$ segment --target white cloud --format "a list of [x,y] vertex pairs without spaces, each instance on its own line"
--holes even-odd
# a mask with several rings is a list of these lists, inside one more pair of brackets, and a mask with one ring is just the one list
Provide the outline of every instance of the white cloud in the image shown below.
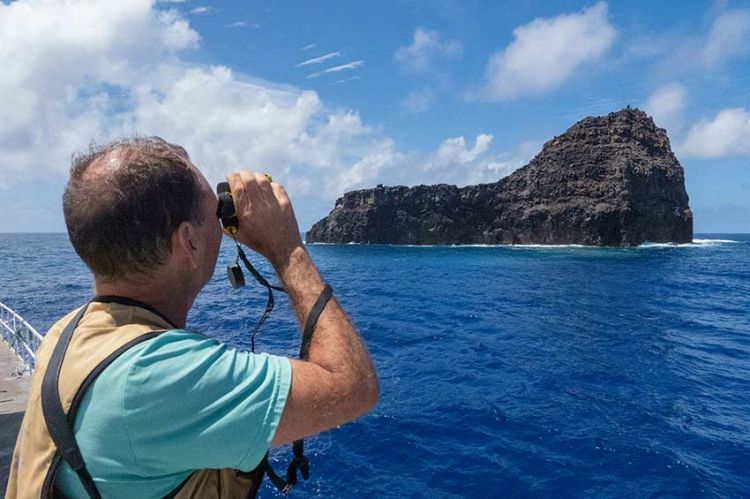
[[114,3],[90,0],[75,2],[17,2],[0,5],[0,80],[0,95],[6,96],[0,110],[0,185],[7,185],[32,172],[65,171],[71,152],[92,140],[109,136],[117,128],[116,119],[112,119],[112,112],[127,101],[127,89],[138,84],[143,76],[152,74],[155,66],[152,62],[173,63],[178,52],[195,47],[200,37],[177,12],[172,10],[155,10],[151,1],[142,0]]
[[305,78],[316,78],[322,75],[330,73],[335,73],[347,70],[356,69],[364,64],[364,60],[358,60],[348,63],[328,68],[319,72],[309,74]]
[[486,134],[481,134],[476,137],[474,148],[466,149],[466,142],[464,136],[446,139],[439,148],[435,156],[435,164],[430,166],[438,165],[441,166],[456,164],[465,164],[473,161],[479,156],[487,151],[490,143],[493,139],[492,135]]
[[410,45],[400,47],[394,54],[395,62],[404,70],[427,79],[430,86],[413,90],[403,98],[400,104],[403,110],[412,114],[424,112],[432,106],[440,91],[450,87],[451,78],[447,71],[441,68],[441,63],[449,60],[461,58],[463,51],[462,43],[457,40],[442,40],[438,32],[418,26],[413,35],[413,39]]
[[657,68],[661,73],[672,78],[679,73],[692,73],[719,69],[725,64],[750,54],[750,9],[738,9],[734,10],[721,10],[712,18],[709,27],[704,30],[696,29],[688,35],[672,32],[651,33],[646,36],[629,40],[625,49],[626,56],[634,58],[659,58]]
[[721,64],[735,57],[746,54],[750,51],[750,10],[735,10],[723,12],[714,19],[705,42],[701,42],[701,58],[705,65],[711,67]]
[[332,82],[331,85],[334,85],[346,83],[352,81],[360,80],[361,76],[357,75],[359,76],[354,76],[345,78]]
[[[64,186],[71,153],[86,147],[93,139],[101,143],[127,134],[159,135],[184,147],[213,184],[230,171],[247,168],[268,171],[289,189],[303,229],[324,215],[336,197],[351,189],[369,187],[377,183],[468,182],[497,180],[513,163],[513,156],[492,153],[490,135],[480,134],[472,146],[462,138],[447,139],[434,153],[401,152],[394,141],[366,124],[354,110],[328,108],[317,93],[252,78],[222,66],[205,66],[184,61],[181,53],[196,47],[201,38],[178,11],[160,9],[150,0],[123,0],[117,3],[83,0],[58,3],[20,0],[0,8],[0,95],[14,97],[0,105],[0,188],[36,192],[41,177],[51,187],[25,198],[29,204],[21,213],[44,209],[60,222],[47,228],[59,231],[63,226],[58,196],[48,195]],[[329,71],[334,73],[361,65],[359,60]],[[18,226],[4,225],[5,230],[17,230],[30,221],[17,221]],[[0,217],[0,224],[14,223]]]
[[315,64],[319,64],[333,58],[339,57],[342,55],[338,52],[332,52],[324,55],[306,60],[294,66],[297,67],[301,67]]
[[[219,179],[229,169],[243,167],[263,168],[286,186],[293,195],[322,195],[331,200],[343,190],[359,186],[375,177],[396,155],[395,146],[390,139],[380,137],[362,122],[356,112],[344,110],[328,111],[315,92],[272,87],[266,82],[244,81],[226,67],[189,68],[167,79],[165,85],[139,90],[137,97],[137,107],[130,128],[147,134],[158,133],[186,147],[196,162],[210,178]],[[369,165],[371,169],[363,172],[364,165]]]
[[192,9],[190,11],[191,14],[197,14],[197,15],[201,14],[205,14],[210,12],[215,9],[205,6],[200,6]]
[[656,125],[665,129],[669,132],[674,131],[678,131],[680,127],[680,119],[686,103],[687,97],[687,92],[683,85],[676,83],[669,83],[657,89],[654,93],[650,95],[643,107],[646,112],[652,116]]
[[677,149],[680,154],[687,157],[715,158],[736,155],[750,155],[750,111],[739,107],[723,109],[711,120],[702,120],[691,127],[684,142]]
[[514,39],[507,47],[490,58],[486,71],[484,88],[479,92],[479,97],[492,101],[515,99],[521,96],[540,94],[557,88],[583,66],[601,58],[611,46],[616,36],[616,31],[607,19],[607,4],[601,2],[576,14],[565,14],[549,19],[538,18],[513,30]]
[[[15,96],[0,107],[0,188],[29,188],[40,175],[64,184],[71,153],[88,145],[93,140],[104,142],[128,134],[158,135],[185,146],[199,166],[214,183],[232,169],[251,168],[267,170],[287,186],[293,197],[332,200],[346,189],[364,187],[400,156],[393,141],[362,123],[356,111],[327,108],[316,93],[279,85],[234,73],[227,67],[199,65],[182,61],[181,53],[198,45],[200,37],[178,11],[158,9],[151,0],[42,2],[20,0],[9,5],[0,4],[0,95]],[[300,211],[302,226],[321,214],[307,214],[303,204]],[[45,199],[39,201],[60,213],[57,200]],[[356,61],[345,66],[351,69],[362,64]],[[330,72],[344,71],[333,67]]]
[[396,61],[405,69],[414,72],[428,72],[434,69],[435,61],[439,59],[453,59],[462,56],[462,43],[456,40],[452,40],[442,41],[438,33],[421,27],[419,27],[414,32],[412,44],[407,46],[403,46],[398,49],[394,55]]
[[402,102],[401,105],[404,110],[410,113],[414,113],[414,114],[423,112],[429,109],[435,99],[435,91],[429,87],[410,92]]
[[299,50],[304,51],[309,50],[317,46],[317,44],[316,43],[312,43],[301,47],[300,48]]
[[342,175],[337,180],[337,185],[331,186],[329,183],[328,193],[331,198],[339,196],[345,192],[355,187],[372,187],[382,175],[386,169],[402,164],[407,155],[397,151],[394,141],[387,139],[380,142],[376,148],[368,150],[368,154],[363,156],[357,161],[344,171]]
[[493,152],[490,147],[493,137],[488,134],[478,134],[473,145],[468,144],[464,136],[449,138],[443,141],[436,151],[422,158],[411,159],[418,166],[409,173],[410,177],[406,179],[406,183],[445,183],[461,186],[495,182],[527,163],[540,150],[540,143],[530,141],[522,143],[516,150],[509,152]]

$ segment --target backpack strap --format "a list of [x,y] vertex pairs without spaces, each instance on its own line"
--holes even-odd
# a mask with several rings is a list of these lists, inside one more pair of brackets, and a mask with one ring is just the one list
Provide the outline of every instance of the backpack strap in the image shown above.
[[137,344],[160,335],[163,331],[148,332],[124,344],[109,355],[88,374],[76,393],[67,416],[63,409],[59,392],[59,379],[63,360],[75,329],[88,308],[90,302],[81,309],[65,328],[55,346],[43,378],[41,399],[43,414],[49,434],[57,449],[45,482],[42,496],[47,496],[51,490],[61,458],[77,473],[85,490],[92,499],[100,499],[101,496],[86,466],[75,438],[73,427],[78,408],[85,392],[102,371],[123,353]]

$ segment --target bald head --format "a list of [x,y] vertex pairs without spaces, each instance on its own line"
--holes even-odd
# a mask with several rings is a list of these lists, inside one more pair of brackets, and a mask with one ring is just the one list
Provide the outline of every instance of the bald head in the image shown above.
[[85,153],[74,156],[69,179],[63,198],[63,210],[70,239],[77,253],[97,277],[110,278],[145,273],[166,261],[170,254],[172,233],[185,221],[200,223],[203,190],[186,152],[182,147],[171,144],[158,137],[139,137],[115,142],[102,146],[93,146]]

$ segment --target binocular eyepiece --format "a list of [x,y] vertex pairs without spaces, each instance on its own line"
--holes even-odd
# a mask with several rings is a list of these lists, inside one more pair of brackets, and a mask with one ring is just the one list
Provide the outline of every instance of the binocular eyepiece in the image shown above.
[[[218,184],[216,189],[218,197],[217,216],[220,219],[225,232],[233,236],[237,233],[239,226],[238,219],[236,215],[236,211],[228,182],[222,182]],[[244,275],[237,261],[235,264],[228,266],[227,270],[229,279],[232,287],[236,289],[244,286],[245,282]],[[238,244],[238,258],[241,250]]]
[[224,229],[228,234],[233,235],[237,233],[239,227],[239,223],[231,192],[231,190],[228,182],[220,182],[216,188],[218,199],[217,216],[220,220]]

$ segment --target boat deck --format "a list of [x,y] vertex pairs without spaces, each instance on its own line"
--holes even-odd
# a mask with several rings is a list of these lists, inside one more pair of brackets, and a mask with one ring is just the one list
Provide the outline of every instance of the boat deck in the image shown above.
[[9,469],[18,431],[24,414],[27,399],[30,380],[30,376],[22,361],[13,353],[4,341],[0,338],[0,493],[4,495]]

